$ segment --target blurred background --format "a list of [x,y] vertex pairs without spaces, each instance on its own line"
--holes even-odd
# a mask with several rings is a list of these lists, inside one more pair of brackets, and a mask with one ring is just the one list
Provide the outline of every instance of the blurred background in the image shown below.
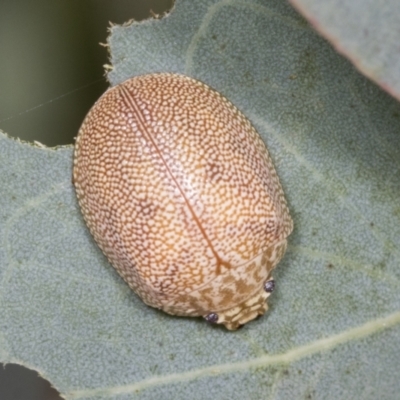
[[98,43],[106,43],[109,22],[121,24],[131,19],[142,20],[150,17],[150,10],[160,15],[172,7],[172,0],[13,0],[0,0],[0,129],[11,135],[26,140],[36,140],[49,146],[73,143],[73,140],[85,115],[93,103],[108,87],[104,74],[103,64],[109,64],[107,49]]
[[[107,49],[98,43],[106,43],[109,22],[121,24],[131,19],[139,21],[150,17],[151,11],[158,15],[172,9],[173,0],[0,0],[0,129],[10,135],[28,141],[38,141],[48,146],[72,144],[84,117],[97,98],[107,89],[108,84],[104,76],[104,64],[109,64]],[[55,390],[35,372],[14,364],[0,365],[0,400],[50,400],[61,399]]]

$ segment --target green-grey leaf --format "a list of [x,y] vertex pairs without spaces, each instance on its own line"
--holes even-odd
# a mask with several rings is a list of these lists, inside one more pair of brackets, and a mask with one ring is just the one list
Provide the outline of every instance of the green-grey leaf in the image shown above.
[[290,0],[316,28],[323,35],[330,40],[336,49],[348,57],[359,70],[379,84],[383,88],[400,100],[400,53],[399,49],[400,33],[400,2],[396,0],[350,0]]
[[274,273],[278,288],[271,298],[268,314],[233,333],[196,319],[172,317],[144,305],[127,287],[97,248],[82,221],[71,181],[72,147],[46,150],[0,136],[1,177],[0,208],[0,362],[16,362],[37,370],[55,386],[66,399],[258,399],[329,398],[395,399],[400,390],[400,199],[400,105],[357,72],[348,61],[337,54],[294,10],[281,0],[215,1],[179,0],[171,14],[164,19],[113,27],[109,42],[114,69],[109,76],[113,84],[134,75],[158,71],[184,72],[209,84],[227,96],[252,120],[267,144],[281,179],[295,223],[287,254]]

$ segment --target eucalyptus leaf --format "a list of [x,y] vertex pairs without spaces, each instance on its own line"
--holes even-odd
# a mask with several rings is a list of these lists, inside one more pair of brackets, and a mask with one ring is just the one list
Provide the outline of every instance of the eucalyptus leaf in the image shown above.
[[262,399],[327,398],[395,399],[400,391],[400,213],[400,105],[360,74],[348,61],[338,54],[286,3],[280,0],[216,1],[179,0],[168,17],[112,27],[109,42],[113,70],[108,74],[112,85],[138,74],[165,71],[183,73],[201,80],[223,93],[249,117],[266,142],[280,177],[295,224],[286,255],[273,274],[278,287],[269,300],[270,310],[265,316],[234,332],[209,325],[200,319],[172,317],[143,304],[114,271],[91,238],[78,208],[72,183],[72,146],[55,149],[41,148],[0,135],[0,203],[0,361],[19,363],[38,371],[67,399]]
[[396,0],[354,0],[350,1],[342,0],[290,0],[295,7],[305,16],[314,27],[334,45],[337,50],[349,58],[360,71],[376,82],[385,90],[400,100],[400,54],[399,49],[400,29],[400,3]]

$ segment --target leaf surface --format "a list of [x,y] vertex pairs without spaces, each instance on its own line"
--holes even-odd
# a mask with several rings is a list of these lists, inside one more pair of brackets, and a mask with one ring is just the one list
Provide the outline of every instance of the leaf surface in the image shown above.
[[395,0],[383,0],[379,1],[369,0],[290,0],[295,7],[301,12],[316,29],[334,45],[337,50],[347,56],[360,71],[380,85],[385,90],[400,100],[400,53],[399,49],[400,23],[400,3]]
[[273,274],[278,287],[269,300],[270,312],[235,333],[197,319],[173,317],[145,306],[114,271],[91,238],[80,215],[71,181],[72,147],[53,149],[40,148],[0,135],[0,202],[0,361],[19,363],[39,371],[67,399],[256,399],[331,398],[394,399],[399,392],[400,340],[400,108],[397,102],[357,72],[348,61],[336,53],[292,8],[282,1],[201,1],[179,0],[170,15],[162,19],[113,27],[109,41],[114,70],[108,76],[113,85],[137,74],[165,71],[184,73],[207,83],[228,97],[250,118],[266,142],[286,193],[295,226],[286,255]]

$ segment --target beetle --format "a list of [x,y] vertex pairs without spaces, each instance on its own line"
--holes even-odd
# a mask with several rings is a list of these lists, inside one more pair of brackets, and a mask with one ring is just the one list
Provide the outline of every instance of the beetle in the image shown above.
[[270,274],[285,253],[288,235],[292,232],[293,224],[279,179],[264,143],[248,119],[226,98],[202,82],[183,75],[168,73],[158,73],[134,77],[106,91],[88,113],[79,131],[75,145],[73,175],[78,201],[84,218],[95,240],[116,270],[145,303],[173,315],[186,316],[201,316],[211,323],[224,324],[230,331],[265,313],[268,307],[266,301],[276,285]]

